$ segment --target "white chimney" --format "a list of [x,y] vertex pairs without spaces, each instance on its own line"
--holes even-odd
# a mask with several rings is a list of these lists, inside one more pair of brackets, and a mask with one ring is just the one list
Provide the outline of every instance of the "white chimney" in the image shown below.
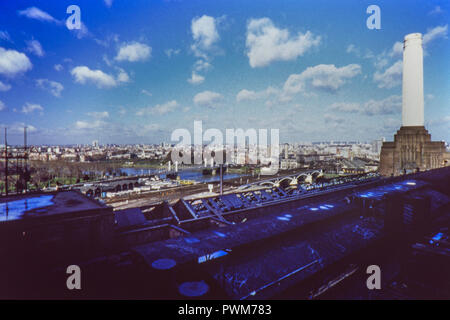
[[424,105],[423,82],[423,60],[422,37],[422,33],[413,33],[405,36],[403,48],[403,75],[402,106],[402,126],[424,126]]

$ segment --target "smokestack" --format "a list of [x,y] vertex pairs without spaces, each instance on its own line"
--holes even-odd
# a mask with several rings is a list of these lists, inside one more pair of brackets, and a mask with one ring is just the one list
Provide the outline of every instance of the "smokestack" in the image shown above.
[[424,105],[423,82],[423,60],[422,37],[422,33],[413,33],[405,36],[403,48],[403,63],[402,114],[402,126],[424,126]]

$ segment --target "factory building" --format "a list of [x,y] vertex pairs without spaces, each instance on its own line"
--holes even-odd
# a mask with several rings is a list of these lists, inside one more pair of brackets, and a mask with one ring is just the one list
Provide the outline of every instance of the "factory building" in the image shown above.
[[402,93],[402,126],[395,134],[393,142],[384,142],[381,150],[380,161],[380,173],[385,176],[396,175],[438,168],[444,166],[444,159],[446,151],[444,142],[431,140],[431,136],[424,126],[424,105],[423,82],[423,60],[422,37],[421,33],[413,33],[405,36],[403,48],[403,70]]

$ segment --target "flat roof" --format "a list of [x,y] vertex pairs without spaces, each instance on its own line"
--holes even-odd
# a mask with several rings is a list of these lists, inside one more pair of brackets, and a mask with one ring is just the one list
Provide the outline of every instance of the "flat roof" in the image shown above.
[[106,207],[99,202],[89,198],[76,191],[60,191],[62,192],[41,193],[3,197],[0,197],[0,223],[7,221],[46,216],[75,212],[85,211],[104,208]]

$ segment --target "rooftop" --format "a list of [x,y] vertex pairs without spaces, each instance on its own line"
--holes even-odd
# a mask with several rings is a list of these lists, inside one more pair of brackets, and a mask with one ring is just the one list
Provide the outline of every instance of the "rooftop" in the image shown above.
[[64,192],[45,193],[41,193],[22,195],[3,197],[0,198],[0,223],[5,221],[18,220],[30,218],[36,218],[61,214],[99,209],[105,207],[100,203],[90,199],[75,191],[62,191]]

